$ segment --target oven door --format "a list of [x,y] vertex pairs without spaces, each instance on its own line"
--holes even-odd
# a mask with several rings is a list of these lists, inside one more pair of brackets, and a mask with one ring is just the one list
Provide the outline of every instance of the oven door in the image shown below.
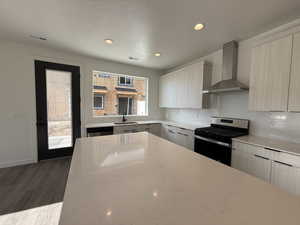
[[230,166],[231,160],[231,144],[223,142],[218,141],[211,139],[199,136],[195,136],[195,152],[196,152],[205,156],[209,158],[213,159],[229,166]]

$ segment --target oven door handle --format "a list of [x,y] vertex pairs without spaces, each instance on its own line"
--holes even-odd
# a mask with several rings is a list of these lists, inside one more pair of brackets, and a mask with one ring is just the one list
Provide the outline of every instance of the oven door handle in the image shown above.
[[212,143],[228,147],[230,148],[232,146],[229,144],[224,142],[218,141],[212,139],[199,136],[195,135],[195,138],[199,139]]

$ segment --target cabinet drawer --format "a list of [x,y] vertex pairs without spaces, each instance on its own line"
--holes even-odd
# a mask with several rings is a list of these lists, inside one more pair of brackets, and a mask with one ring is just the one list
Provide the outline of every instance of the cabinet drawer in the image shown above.
[[300,156],[290,154],[281,152],[279,152],[274,158],[275,161],[278,161],[292,166],[300,168]]
[[150,126],[148,125],[139,125],[137,126],[136,127],[137,131],[140,132],[148,131],[149,132],[150,130]]
[[129,126],[118,126],[114,127],[114,132],[115,134],[128,133],[132,133],[140,131],[138,130],[138,126],[135,126],[131,125]]
[[269,159],[273,159],[274,158],[274,154],[278,153],[277,152],[273,152],[265,149],[265,148],[253,145],[243,143],[235,141],[233,141],[233,149],[235,150],[242,151],[249,154],[261,156]]
[[194,132],[190,130],[183,128],[178,127],[177,129],[177,133],[184,134],[182,135],[189,136],[194,136]]
[[273,161],[272,163],[271,184],[272,184],[292,194],[300,195],[300,168],[294,167]]

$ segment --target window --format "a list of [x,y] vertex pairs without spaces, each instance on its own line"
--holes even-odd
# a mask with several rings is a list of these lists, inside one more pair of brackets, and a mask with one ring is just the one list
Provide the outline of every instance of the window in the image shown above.
[[119,76],[119,86],[133,86],[133,78],[129,76]]
[[104,95],[100,94],[94,93],[94,109],[96,110],[100,110],[104,109]]
[[93,99],[94,104],[93,107],[93,117],[104,116],[117,116],[124,115],[146,116],[148,113],[148,78],[127,75],[123,75],[106,72],[93,71],[93,85],[92,83]]

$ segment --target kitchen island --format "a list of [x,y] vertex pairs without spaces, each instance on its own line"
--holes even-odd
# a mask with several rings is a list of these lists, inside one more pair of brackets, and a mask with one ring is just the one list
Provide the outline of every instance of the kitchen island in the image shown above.
[[68,179],[60,221],[60,225],[203,225],[280,225],[284,224],[295,225],[300,223],[300,198],[289,194],[271,185],[251,176],[207,158],[163,139],[145,132],[140,133],[115,135],[77,139]]

